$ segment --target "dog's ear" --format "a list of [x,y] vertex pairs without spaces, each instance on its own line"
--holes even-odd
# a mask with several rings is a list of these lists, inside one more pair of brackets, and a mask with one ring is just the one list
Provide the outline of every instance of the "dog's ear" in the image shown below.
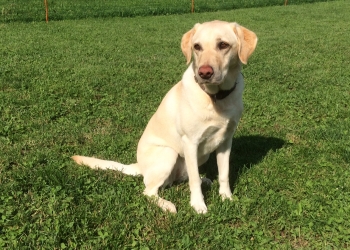
[[238,55],[240,60],[243,64],[247,64],[248,59],[255,49],[257,44],[257,39],[258,41],[256,34],[248,29],[241,26],[236,23],[233,24],[233,29],[238,39],[238,44],[239,46],[238,51]]
[[196,30],[196,28],[199,24],[197,23],[194,27],[183,35],[181,42],[181,48],[184,55],[187,61],[187,64],[189,64],[191,60],[192,52],[192,46],[191,41],[194,34]]

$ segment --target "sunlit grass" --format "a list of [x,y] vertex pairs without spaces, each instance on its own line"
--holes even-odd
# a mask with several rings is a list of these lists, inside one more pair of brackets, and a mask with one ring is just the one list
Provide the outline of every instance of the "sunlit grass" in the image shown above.
[[[347,0],[301,6],[275,7],[172,16],[75,20],[44,23],[7,23],[0,26],[0,249],[56,249],[60,248],[99,249],[292,249],[349,249],[350,235],[350,151],[349,130],[350,126],[349,57],[349,39],[350,5]],[[246,88],[244,95],[245,111],[234,139],[231,161],[231,184],[234,191],[233,202],[222,202],[218,194],[217,172],[214,158],[200,171],[215,182],[211,187],[202,186],[209,211],[207,215],[197,215],[190,206],[188,184],[184,183],[161,191],[162,196],[174,202],[179,210],[177,215],[166,214],[144,198],[142,178],[136,178],[109,171],[95,171],[74,164],[69,157],[75,154],[91,155],[128,163],[134,162],[137,142],[147,122],[168,90],[179,80],[186,67],[179,45],[182,34],[196,23],[215,19],[236,21],[257,33],[259,40],[257,49],[244,69]]]

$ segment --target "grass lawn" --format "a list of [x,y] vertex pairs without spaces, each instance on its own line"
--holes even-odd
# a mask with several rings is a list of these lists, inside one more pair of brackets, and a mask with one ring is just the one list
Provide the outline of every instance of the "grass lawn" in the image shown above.
[[[0,23],[0,248],[7,249],[290,249],[350,249],[350,63],[349,1],[335,1],[296,6],[257,8],[209,13],[151,17],[92,19],[26,23]],[[234,191],[233,202],[222,202],[218,194],[217,169],[213,158],[202,168],[201,173],[213,180],[213,186],[202,186],[209,214],[197,215],[189,204],[189,186],[185,183],[161,191],[161,196],[176,203],[178,211],[176,215],[163,212],[142,195],[143,187],[142,177],[135,178],[111,171],[96,171],[74,164],[69,157],[75,154],[89,155],[129,163],[135,162],[137,142],[147,122],[168,90],[179,80],[186,67],[180,47],[181,36],[196,23],[214,19],[236,21],[256,32],[259,38],[258,47],[244,71],[246,86],[244,97],[245,111],[234,140],[231,162],[231,184]]]
[[[91,1],[81,0],[47,0],[49,16],[49,20],[58,20],[77,19],[97,17],[126,17],[139,16],[160,15],[179,14],[190,13],[192,9],[192,0],[126,0],[95,0]],[[45,12],[44,1],[32,0],[0,0],[0,8],[1,10],[0,21],[10,22],[15,21],[41,21],[45,20]],[[229,10],[243,8],[274,6],[280,6],[285,4],[286,0],[230,0],[194,0],[193,11],[197,13],[201,12],[223,10]],[[331,0],[290,0],[286,2],[290,5],[301,4],[316,2],[333,1]]]

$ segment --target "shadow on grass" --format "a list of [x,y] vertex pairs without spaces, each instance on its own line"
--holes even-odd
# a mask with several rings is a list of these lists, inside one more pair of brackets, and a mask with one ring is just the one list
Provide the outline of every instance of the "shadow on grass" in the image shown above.
[[[269,151],[275,151],[281,148],[286,142],[281,139],[273,137],[266,137],[255,135],[251,136],[243,136],[234,138],[233,141],[230,159],[230,185],[232,190],[237,180],[244,169],[249,169],[255,165],[262,161]],[[211,180],[214,180],[218,178],[218,172],[215,153],[212,153],[209,159],[200,169],[200,173],[207,175],[205,176]]]

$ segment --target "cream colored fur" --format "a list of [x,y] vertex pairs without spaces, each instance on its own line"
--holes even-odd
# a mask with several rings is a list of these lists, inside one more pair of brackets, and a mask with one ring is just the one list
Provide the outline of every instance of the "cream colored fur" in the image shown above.
[[[236,129],[243,110],[242,96],[244,87],[243,77],[241,73],[241,63],[246,64],[249,57],[253,52],[257,43],[257,37],[253,32],[237,24],[219,21],[214,21],[201,24],[196,24],[191,30],[184,34],[181,43],[181,47],[189,65],[183,76],[181,81],[171,88],[150,120],[138,144],[137,153],[137,163],[129,165],[82,156],[72,156],[77,163],[87,165],[92,168],[109,169],[117,170],[130,175],[143,175],[145,187],[144,194],[150,197],[154,197],[157,204],[165,211],[176,212],[175,204],[158,196],[158,189],[175,181],[188,179],[191,193],[190,204],[198,213],[206,213],[207,209],[201,189],[202,181],[199,174],[198,167],[207,161],[211,152],[216,152],[220,186],[219,192],[223,199],[231,199],[231,192],[229,182],[229,159],[233,135]],[[229,90],[237,83],[235,90],[222,100],[213,101],[208,94],[214,94],[221,90]],[[202,78],[199,72],[205,67],[212,69],[212,76],[208,78]]]

